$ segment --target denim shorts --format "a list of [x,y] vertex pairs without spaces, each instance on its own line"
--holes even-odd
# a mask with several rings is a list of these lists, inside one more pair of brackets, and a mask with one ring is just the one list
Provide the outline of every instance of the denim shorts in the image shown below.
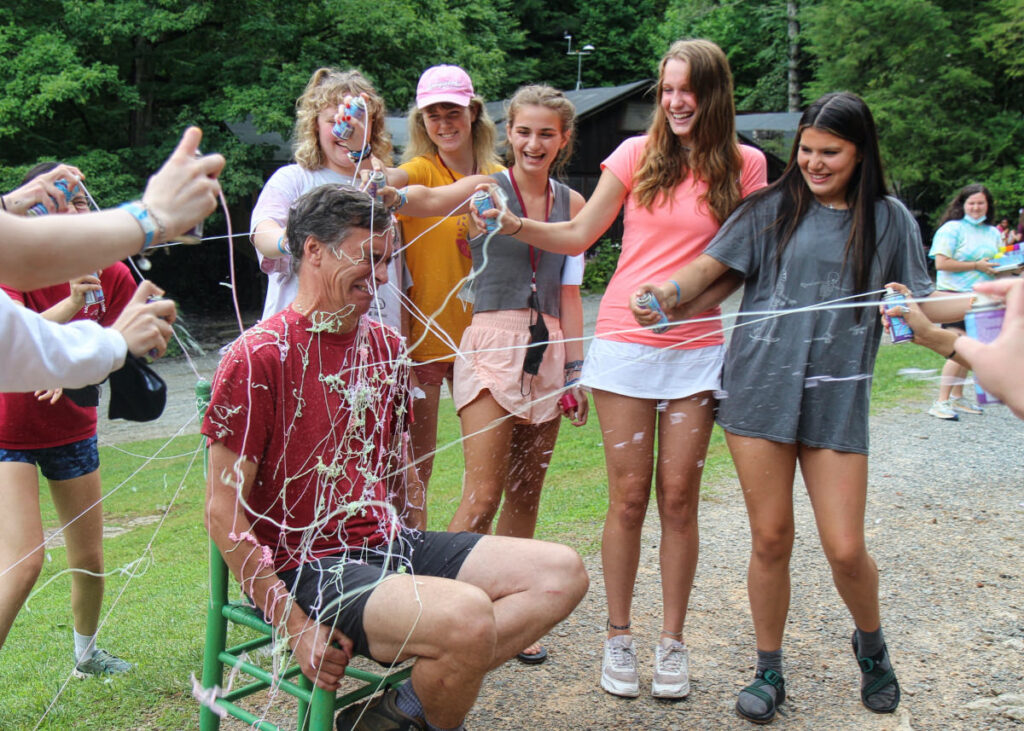
[[19,450],[0,449],[0,462],[22,462],[37,465],[48,480],[69,480],[89,474],[99,469],[99,459],[97,443],[96,435],[86,439],[61,446],[35,449]]
[[478,534],[465,532],[460,533],[403,531],[394,542],[372,549],[353,549],[348,553],[314,559],[294,569],[276,572],[294,596],[296,602],[307,615],[321,624],[336,628],[352,640],[356,654],[373,659],[363,627],[363,613],[371,593],[386,577],[401,572],[414,575],[455,579],[465,560],[482,536]]

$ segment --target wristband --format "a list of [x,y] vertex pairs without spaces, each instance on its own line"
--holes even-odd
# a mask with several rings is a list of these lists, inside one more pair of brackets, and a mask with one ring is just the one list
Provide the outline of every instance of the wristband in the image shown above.
[[676,291],[677,299],[677,305],[681,300],[681,289],[679,284],[673,279],[668,280],[674,285]]
[[352,162],[357,164],[366,158],[371,156],[372,152],[372,146],[368,143],[365,148],[358,152],[350,150],[348,152],[348,157]]
[[394,213],[407,204],[408,200],[407,195],[407,189],[404,187],[396,190],[400,200],[394,205],[389,208],[389,213]]
[[581,360],[576,360],[565,363],[564,370],[567,371],[581,370],[584,362]]
[[142,229],[145,237],[140,253],[145,251],[164,238],[165,230],[164,226],[143,201],[138,200],[121,204],[119,208],[130,213]]
[[283,246],[283,242],[285,234],[282,233],[277,242],[277,248],[280,253],[287,256],[290,252]]

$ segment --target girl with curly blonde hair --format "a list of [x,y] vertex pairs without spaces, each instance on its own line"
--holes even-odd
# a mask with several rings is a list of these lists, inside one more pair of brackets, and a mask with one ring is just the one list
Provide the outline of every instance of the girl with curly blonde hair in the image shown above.
[[[296,120],[294,130],[294,163],[278,169],[266,183],[253,210],[251,222],[252,241],[257,251],[261,268],[268,276],[268,287],[262,319],[266,318],[285,308],[294,298],[297,287],[297,279],[291,269],[291,257],[284,231],[291,204],[307,191],[322,184],[358,185],[358,168],[368,168],[370,152],[388,166],[391,162],[391,140],[385,129],[386,106],[371,83],[360,71],[353,69],[345,71],[324,67],[316,70],[296,103]],[[339,109],[345,98],[359,96],[365,101],[370,126],[365,135],[368,150],[359,150],[363,139],[340,140],[332,132]],[[393,326],[398,326],[399,303],[387,297],[398,293],[389,287],[379,292],[375,303],[376,317]]]

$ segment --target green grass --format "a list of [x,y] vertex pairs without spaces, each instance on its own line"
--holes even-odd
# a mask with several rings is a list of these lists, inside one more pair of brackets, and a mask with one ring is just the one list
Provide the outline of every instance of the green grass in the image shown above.
[[[872,413],[889,408],[910,408],[909,403],[923,400],[934,399],[938,389],[938,376],[945,361],[942,357],[925,348],[910,344],[890,345],[881,345],[875,367],[872,394]],[[933,377],[922,377],[918,378],[898,373],[904,369],[913,369],[921,371],[934,370]]]
[[[192,462],[200,438],[188,435],[169,442],[159,458],[136,474],[144,460],[111,448],[100,449],[105,490],[117,489],[105,501],[106,523],[111,526],[146,518],[162,520],[140,526],[104,541],[107,571],[130,566],[141,558],[136,576],[118,572],[107,579],[104,613],[111,612],[101,633],[101,645],[139,664],[131,676],[105,682],[72,680],[57,696],[70,670],[71,628],[68,575],[57,576],[21,612],[0,655],[0,686],[6,690],[0,709],[0,729],[34,728],[53,698],[58,698],[41,727],[51,729],[195,728],[197,708],[190,694],[189,674],[200,673],[206,593],[207,540],[203,524],[204,481],[201,462]],[[543,492],[537,536],[569,544],[586,554],[597,552],[607,503],[607,482],[598,420],[592,409],[590,423],[579,429],[563,423]],[[898,375],[901,368],[938,369],[943,360],[924,349],[911,346],[882,346],[875,371],[874,409],[891,408],[928,398],[935,383],[917,381]],[[452,445],[437,454],[429,501],[431,529],[445,529],[461,496],[462,458],[458,422],[448,402],[442,405],[438,445]],[[721,431],[716,426],[705,467],[705,491],[727,490],[735,477]],[[62,548],[50,548],[38,587],[67,567]],[[164,442],[148,441],[122,446],[128,451],[151,456]],[[43,499],[45,526],[57,525],[52,506]]]

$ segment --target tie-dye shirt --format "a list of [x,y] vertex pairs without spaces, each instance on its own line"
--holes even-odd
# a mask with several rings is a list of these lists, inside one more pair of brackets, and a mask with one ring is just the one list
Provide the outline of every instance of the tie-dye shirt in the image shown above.
[[[929,255],[933,259],[938,255],[943,255],[958,261],[977,261],[984,258],[990,259],[996,255],[1001,245],[1001,238],[997,229],[993,226],[985,224],[974,224],[964,218],[945,222],[935,233]],[[948,291],[970,291],[976,284],[993,278],[981,271],[939,271],[937,273],[937,289]]]

